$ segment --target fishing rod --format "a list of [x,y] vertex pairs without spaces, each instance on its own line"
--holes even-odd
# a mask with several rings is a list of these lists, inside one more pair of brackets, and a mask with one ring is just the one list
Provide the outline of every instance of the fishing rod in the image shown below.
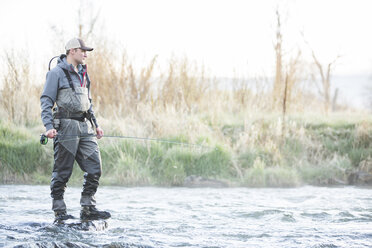
[[[151,138],[140,137],[130,136],[109,135],[108,135],[104,135],[103,137],[110,138],[130,139],[139,140],[152,141],[164,143],[168,143],[172,144],[190,146],[195,147],[212,149],[212,147],[201,145],[190,143],[180,142],[168,140]],[[95,134],[64,134],[66,135],[57,134],[56,137],[75,137],[73,140],[76,138],[85,137],[93,137],[97,135]],[[48,142],[48,138],[44,133],[40,135],[40,143],[45,146]],[[61,140],[63,141],[67,141],[71,139],[66,139],[68,140]]]

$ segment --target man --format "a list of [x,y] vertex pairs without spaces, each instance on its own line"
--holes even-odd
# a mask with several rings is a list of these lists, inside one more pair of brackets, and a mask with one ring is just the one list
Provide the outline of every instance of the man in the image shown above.
[[[98,211],[95,206],[96,202],[94,196],[97,190],[101,173],[101,158],[96,138],[101,139],[104,134],[103,130],[98,126],[92,107],[90,93],[91,84],[87,72],[87,68],[84,62],[87,57],[87,51],[92,51],[94,48],[87,47],[81,39],[73,38],[65,45],[66,53],[59,56],[57,66],[47,73],[45,86],[41,98],[41,117],[46,130],[45,135],[49,138],[54,138],[54,164],[51,182],[51,195],[53,199],[52,209],[55,213],[55,221],[57,222],[74,217],[67,214],[64,199],[64,194],[66,186],[72,172],[74,161],[76,160],[81,169],[85,172],[83,188],[80,203],[82,208],[80,214],[80,218],[85,220],[100,219],[105,219],[111,217],[110,213],[103,211]],[[96,130],[96,137],[93,130],[93,122]]]

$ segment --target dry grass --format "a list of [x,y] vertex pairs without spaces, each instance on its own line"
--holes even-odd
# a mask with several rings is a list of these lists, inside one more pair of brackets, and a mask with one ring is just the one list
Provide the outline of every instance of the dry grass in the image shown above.
[[[301,182],[322,183],[336,175],[341,181],[343,176],[342,171],[368,160],[370,154],[371,120],[367,120],[363,114],[358,117],[347,114],[352,123],[348,125],[344,112],[338,115],[323,116],[323,103],[298,83],[290,83],[286,119],[273,108],[272,84],[269,78],[265,77],[251,79],[238,77],[230,82],[224,82],[207,73],[204,67],[190,61],[186,58],[173,57],[170,61],[167,69],[162,72],[157,62],[158,57],[153,57],[143,66],[136,67],[126,52],[118,53],[110,50],[111,44],[103,42],[94,46],[100,48],[91,55],[88,62],[91,81],[94,107],[99,122],[107,135],[119,135],[167,139],[204,145],[218,148],[216,152],[205,151],[201,152],[180,150],[170,147],[134,142],[124,143],[115,139],[104,139],[101,143],[105,161],[116,173],[108,174],[107,183],[132,185],[165,184],[181,185],[184,177],[192,173],[217,177],[231,177],[238,185],[261,186],[295,186]],[[1,119],[8,119],[12,123],[33,126],[35,132],[41,130],[39,99],[43,85],[35,83],[30,64],[23,53],[7,52],[3,58],[6,66],[1,85],[0,113],[5,113]],[[46,182],[45,174],[37,179],[41,182]],[[301,77],[293,72],[292,76]],[[21,160],[19,167],[24,168]],[[284,130],[283,120],[286,124]]]
[[[157,62],[157,56],[155,56],[142,66],[136,65],[125,50],[118,52],[112,49],[113,45],[105,39],[99,39],[93,45],[98,48],[91,54],[88,60],[88,69],[92,84],[92,90],[94,109],[98,116],[108,119],[119,120],[130,118],[142,119],[151,116],[153,120],[160,116],[166,119],[173,119],[173,115],[178,115],[179,119],[192,118],[198,118],[207,119],[210,126],[217,125],[219,121],[227,116],[237,116],[241,119],[249,119],[257,113],[271,114],[281,107],[273,108],[272,85],[271,79],[266,77],[248,78],[235,78],[228,82],[224,82],[210,74],[203,66],[184,58],[172,57],[169,61],[168,68],[163,72]],[[36,82],[27,54],[23,52],[9,51],[4,53],[3,59],[6,69],[1,78],[1,88],[0,111],[6,113],[6,119],[19,124],[39,122],[39,103],[39,99],[43,85]],[[292,81],[299,81],[302,74],[296,69],[296,73],[291,73],[290,84],[288,95],[287,111],[288,115],[301,112],[322,112],[322,102],[298,83],[294,86]],[[142,127],[149,124],[144,120]],[[167,132],[159,132],[163,135]]]
[[12,50],[4,52],[3,57],[4,62],[6,68],[2,78],[0,93],[0,105],[4,114],[5,112],[5,119],[8,119],[13,122],[19,124],[28,124],[35,123],[40,115],[35,109],[39,109],[39,95],[43,85],[36,85],[31,70],[31,66],[26,53]]

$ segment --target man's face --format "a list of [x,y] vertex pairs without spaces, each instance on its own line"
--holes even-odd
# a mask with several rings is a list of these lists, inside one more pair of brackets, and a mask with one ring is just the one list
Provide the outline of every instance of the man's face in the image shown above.
[[74,51],[72,55],[73,55],[73,59],[79,64],[84,64],[84,62],[87,57],[87,51],[83,50],[79,48],[72,50]]

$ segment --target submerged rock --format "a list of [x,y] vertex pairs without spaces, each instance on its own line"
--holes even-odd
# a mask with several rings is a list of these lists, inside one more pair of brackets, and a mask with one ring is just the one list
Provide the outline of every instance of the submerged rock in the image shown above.
[[43,242],[39,243],[31,243],[14,246],[16,248],[36,248],[34,247],[41,248],[86,248],[93,247],[112,248],[153,248],[153,247],[145,245],[140,245],[121,242],[114,242],[109,244],[99,245],[86,244],[79,242]]
[[361,161],[357,169],[352,171],[349,171],[347,178],[348,178],[348,183],[351,185],[372,185],[372,158],[369,157],[368,159]]
[[101,247],[106,248],[153,248],[153,247],[145,245],[129,244],[130,243],[118,242],[112,242],[114,243],[104,245]]
[[41,248],[85,248],[92,247],[79,242],[42,242],[40,243],[31,243],[14,246],[14,248],[36,248],[34,247]]
[[215,188],[224,187],[228,187],[228,185],[224,182],[214,179],[210,179],[201,177],[201,176],[192,175],[185,178],[183,186],[186,187],[211,187]]
[[372,173],[368,173],[361,171],[354,171],[356,172],[351,172],[348,176],[348,181],[349,185],[372,185]]
[[54,224],[59,227],[64,227],[71,228],[76,230],[89,231],[100,231],[104,230],[108,227],[108,223],[104,220],[87,221],[77,220],[71,219],[73,220],[68,220]]

